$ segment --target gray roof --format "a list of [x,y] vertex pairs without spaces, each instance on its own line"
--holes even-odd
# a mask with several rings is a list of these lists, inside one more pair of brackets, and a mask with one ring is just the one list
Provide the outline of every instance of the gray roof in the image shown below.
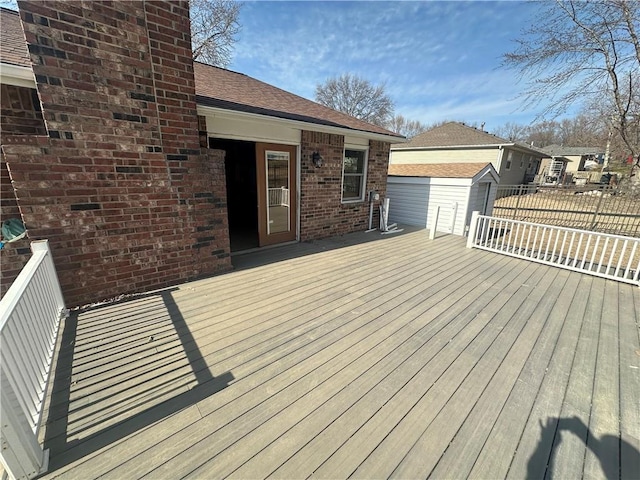
[[471,146],[485,146],[512,145],[541,155],[546,156],[545,152],[528,144],[505,139],[484,131],[458,122],[449,122],[433,128],[414,137],[408,142],[393,148],[396,149],[424,149],[447,148]]
[[571,156],[594,155],[604,154],[604,149],[600,147],[569,147],[555,144],[544,147],[542,150],[546,153],[551,156]]

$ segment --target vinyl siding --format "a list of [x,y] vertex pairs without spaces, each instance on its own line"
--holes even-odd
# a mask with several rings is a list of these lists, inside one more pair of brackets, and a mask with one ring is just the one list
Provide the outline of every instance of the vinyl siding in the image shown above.
[[[470,202],[466,217],[466,225],[470,224],[471,215],[473,211],[478,211],[482,214],[487,215],[491,215],[497,189],[497,185],[493,182],[482,181],[477,183],[476,183],[471,187],[470,196]],[[484,208],[487,192],[488,190],[488,198],[485,211]]]
[[389,181],[387,187],[387,196],[390,200],[389,211],[389,221],[401,224],[424,227],[426,227],[428,201],[430,186],[426,184],[393,183]]
[[[437,229],[438,232],[453,233],[457,235],[464,235],[466,223],[466,213],[469,201],[470,188],[469,181],[465,185],[457,179],[450,184],[434,184],[428,179],[421,179],[422,183],[416,183],[416,179],[402,179],[402,177],[389,177],[387,189],[387,194],[390,199],[389,222],[431,228],[435,217],[436,207],[440,207]],[[438,179],[441,183],[444,179]]]
[[497,171],[499,168],[499,152],[497,148],[489,149],[466,149],[444,150],[427,150],[413,151],[391,150],[390,159],[390,164],[410,164],[433,163],[448,163],[491,162]]
[[[435,217],[436,206],[440,206],[440,212],[436,231],[441,232],[452,233],[456,235],[464,235],[466,216],[470,190],[470,186],[444,185],[433,185],[431,189],[429,201],[429,210],[428,215],[433,220]],[[431,222],[427,222],[430,229],[432,226]]]

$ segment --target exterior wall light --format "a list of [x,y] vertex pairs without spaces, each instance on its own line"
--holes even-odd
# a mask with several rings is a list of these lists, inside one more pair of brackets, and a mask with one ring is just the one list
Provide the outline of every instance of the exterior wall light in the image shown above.
[[317,152],[313,152],[312,157],[312,162],[314,166],[318,168],[323,166],[323,159],[319,153],[319,152],[315,151]]

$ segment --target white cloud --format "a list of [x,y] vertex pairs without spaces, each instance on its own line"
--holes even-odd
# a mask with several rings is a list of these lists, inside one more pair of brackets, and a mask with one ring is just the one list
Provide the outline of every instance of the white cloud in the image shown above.
[[446,118],[455,118],[490,122],[490,118],[525,118],[533,114],[519,112],[520,102],[516,98],[520,89],[512,72],[496,69],[501,55],[509,46],[505,39],[517,37],[518,22],[527,19],[516,14],[526,7],[519,2],[259,2],[246,4],[242,19],[243,29],[232,68],[307,98],[313,98],[315,86],[330,77],[347,72],[358,74],[374,83],[386,83],[387,90],[396,104],[398,113],[428,123]]

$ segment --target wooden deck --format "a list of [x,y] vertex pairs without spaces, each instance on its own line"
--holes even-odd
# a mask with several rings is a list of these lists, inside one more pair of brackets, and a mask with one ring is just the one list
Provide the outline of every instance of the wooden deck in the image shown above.
[[361,234],[310,244],[298,244],[233,258],[238,271],[83,312],[65,323],[42,434],[51,453],[49,478],[296,478],[504,478],[639,478],[640,395],[639,288],[464,247],[464,238],[444,236],[429,242],[426,231],[406,231],[397,235]]

